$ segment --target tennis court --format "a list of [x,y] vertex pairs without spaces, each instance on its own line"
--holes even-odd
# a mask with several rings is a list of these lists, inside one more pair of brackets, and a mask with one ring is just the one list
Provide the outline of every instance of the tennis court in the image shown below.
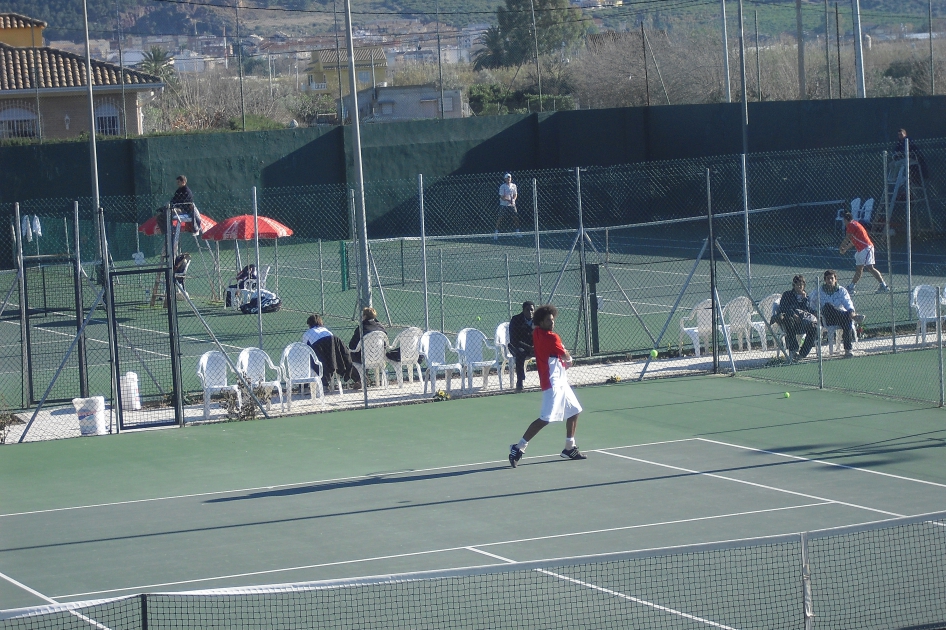
[[[942,463],[946,434],[939,408],[823,390],[790,388],[753,379],[706,376],[578,389],[585,410],[579,424],[579,444],[589,457],[583,463],[561,460],[562,426],[553,425],[534,439],[518,469],[510,469],[505,454],[533,416],[540,400],[537,393],[238,423],[32,444],[8,451],[0,463],[4,497],[0,525],[0,609],[129,595],[310,581],[496,565],[781,535],[946,510],[946,477]],[[734,627],[728,621],[694,614],[683,600],[666,609],[648,612],[694,627]],[[593,583],[572,578],[568,602],[601,597],[606,572]],[[758,601],[741,617],[748,628],[769,617]],[[689,575],[697,587],[724,579],[723,575]],[[770,568],[764,555],[752,572],[761,580]],[[866,589],[861,601],[876,603],[885,595]],[[905,553],[889,540],[888,554]],[[24,627],[11,618],[0,627]],[[793,595],[800,591],[800,581],[790,584]]]

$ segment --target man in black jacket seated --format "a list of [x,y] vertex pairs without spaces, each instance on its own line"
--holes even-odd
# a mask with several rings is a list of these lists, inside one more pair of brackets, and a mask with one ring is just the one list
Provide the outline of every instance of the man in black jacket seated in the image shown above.
[[517,379],[516,392],[522,392],[525,375],[525,361],[534,356],[533,337],[533,315],[535,311],[535,306],[533,302],[527,301],[522,304],[522,312],[511,318],[509,328],[509,349],[515,358],[515,366]]
[[[780,299],[777,311],[773,317],[771,323],[778,323],[785,332],[785,341],[792,361],[806,357],[816,341],[818,321],[814,310],[810,303],[805,289],[806,285],[804,276],[796,275],[793,279],[793,288],[783,293]],[[805,335],[804,344],[799,348],[796,335]]]

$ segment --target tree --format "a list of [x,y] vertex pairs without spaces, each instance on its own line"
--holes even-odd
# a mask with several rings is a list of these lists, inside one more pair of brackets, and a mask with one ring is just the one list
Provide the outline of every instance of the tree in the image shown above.
[[[501,6],[497,10],[498,29],[504,43],[504,65],[516,65],[534,57],[537,39],[538,55],[543,55],[571,45],[580,39],[585,29],[584,21],[580,10],[570,6],[568,0],[505,0],[505,7]],[[532,22],[533,1],[535,16],[535,35]]]
[[480,40],[484,47],[476,52],[474,56],[474,70],[482,70],[503,67],[505,64],[505,54],[506,48],[504,39],[502,34],[497,26],[491,26],[483,35]]
[[149,51],[144,54],[143,58],[138,67],[141,71],[159,77],[166,83],[170,83],[174,77],[173,61],[168,52],[157,46],[152,46]]

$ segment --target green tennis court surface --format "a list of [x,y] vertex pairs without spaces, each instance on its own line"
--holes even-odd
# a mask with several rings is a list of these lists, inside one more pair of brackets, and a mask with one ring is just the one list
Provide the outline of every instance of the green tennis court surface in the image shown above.
[[946,509],[946,468],[942,467],[946,433],[942,410],[887,400],[796,387],[783,399],[785,387],[742,378],[701,377],[578,389],[585,410],[579,424],[579,444],[589,457],[583,462],[562,461],[563,426],[554,424],[534,439],[518,469],[509,469],[505,453],[537,412],[539,394],[492,397],[355,412],[216,425],[25,445],[5,452],[0,468],[3,487],[0,525],[0,609],[131,594],[267,584],[497,564],[773,535],[879,520]]

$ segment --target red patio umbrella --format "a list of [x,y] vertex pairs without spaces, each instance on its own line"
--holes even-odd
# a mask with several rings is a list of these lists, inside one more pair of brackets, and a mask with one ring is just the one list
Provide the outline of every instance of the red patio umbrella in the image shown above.
[[[254,217],[250,215],[242,215],[222,220],[212,228],[203,232],[202,239],[219,241],[224,240],[241,240],[248,241],[254,239]],[[293,235],[292,229],[273,219],[258,215],[259,239],[276,239]]]
[[[138,231],[148,236],[159,235],[163,233],[162,229],[157,225],[157,214],[139,226]],[[207,215],[201,213],[201,227],[205,231],[215,226],[217,222]],[[187,221],[182,224],[182,232],[193,232],[193,222]],[[172,226],[176,226],[177,221],[172,219]]]

